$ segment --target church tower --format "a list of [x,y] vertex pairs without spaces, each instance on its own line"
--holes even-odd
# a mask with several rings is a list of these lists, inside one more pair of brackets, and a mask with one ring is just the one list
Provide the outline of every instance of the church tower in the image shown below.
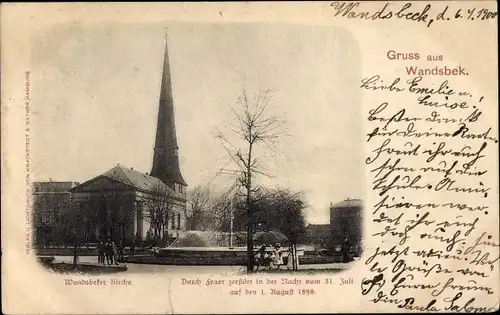
[[184,180],[179,167],[178,148],[176,136],[173,100],[167,43],[167,37],[166,39],[165,52],[163,70],[161,85],[156,135],[152,169],[150,175],[158,178],[177,192],[184,193],[187,184]]

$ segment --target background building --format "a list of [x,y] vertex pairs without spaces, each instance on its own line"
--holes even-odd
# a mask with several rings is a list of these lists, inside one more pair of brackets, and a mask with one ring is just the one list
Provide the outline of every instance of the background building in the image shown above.
[[335,245],[340,245],[344,243],[345,238],[347,238],[354,248],[358,248],[361,246],[362,238],[362,226],[363,222],[362,217],[362,199],[347,199],[331,206],[330,207],[330,216],[331,242]]
[[53,181],[51,180],[47,182],[33,182],[33,199],[32,203],[33,219],[33,227],[34,243],[38,246],[46,246],[55,243],[65,239],[64,216],[70,211],[71,199],[70,189],[79,184],[76,182],[69,182]]

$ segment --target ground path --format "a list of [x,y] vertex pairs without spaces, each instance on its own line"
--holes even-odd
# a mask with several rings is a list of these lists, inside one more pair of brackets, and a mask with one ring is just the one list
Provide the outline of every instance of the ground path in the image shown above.
[[[243,274],[246,270],[244,266],[197,266],[175,265],[162,265],[126,263],[127,269],[126,273],[152,273],[156,274],[161,273],[168,273],[172,274],[179,273],[220,274],[221,275],[232,275]],[[308,270],[315,269],[313,270],[327,269],[344,270],[349,268],[351,264],[339,263],[329,263],[327,264],[321,264],[299,265],[299,269],[304,270]],[[97,264],[97,257],[93,256],[79,256],[79,262]],[[54,256],[55,258],[54,262],[60,262],[73,263],[73,256]]]

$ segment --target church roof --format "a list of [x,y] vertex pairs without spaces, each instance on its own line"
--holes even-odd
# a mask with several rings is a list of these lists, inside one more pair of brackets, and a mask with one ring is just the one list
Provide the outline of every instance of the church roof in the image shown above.
[[156,135],[153,158],[153,165],[151,171],[151,175],[156,176],[172,187],[175,183],[188,186],[181,173],[179,163],[177,138],[175,124],[174,109],[171,78],[168,53],[168,48],[166,42],[165,47],[164,63],[160,94]]
[[102,175],[142,190],[153,192],[163,191],[167,192],[171,195],[182,198],[184,197],[169,187],[159,179],[155,177],[148,175],[120,165],[118,165],[103,173]]

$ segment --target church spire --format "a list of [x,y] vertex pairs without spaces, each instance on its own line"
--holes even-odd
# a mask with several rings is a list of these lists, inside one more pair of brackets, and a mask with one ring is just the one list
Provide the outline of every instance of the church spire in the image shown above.
[[166,44],[160,94],[157,126],[152,169],[150,175],[160,179],[166,184],[173,188],[175,183],[185,186],[187,185],[182,176],[179,165],[178,154],[178,148],[176,136],[173,101],[167,42],[167,38],[165,38]]

